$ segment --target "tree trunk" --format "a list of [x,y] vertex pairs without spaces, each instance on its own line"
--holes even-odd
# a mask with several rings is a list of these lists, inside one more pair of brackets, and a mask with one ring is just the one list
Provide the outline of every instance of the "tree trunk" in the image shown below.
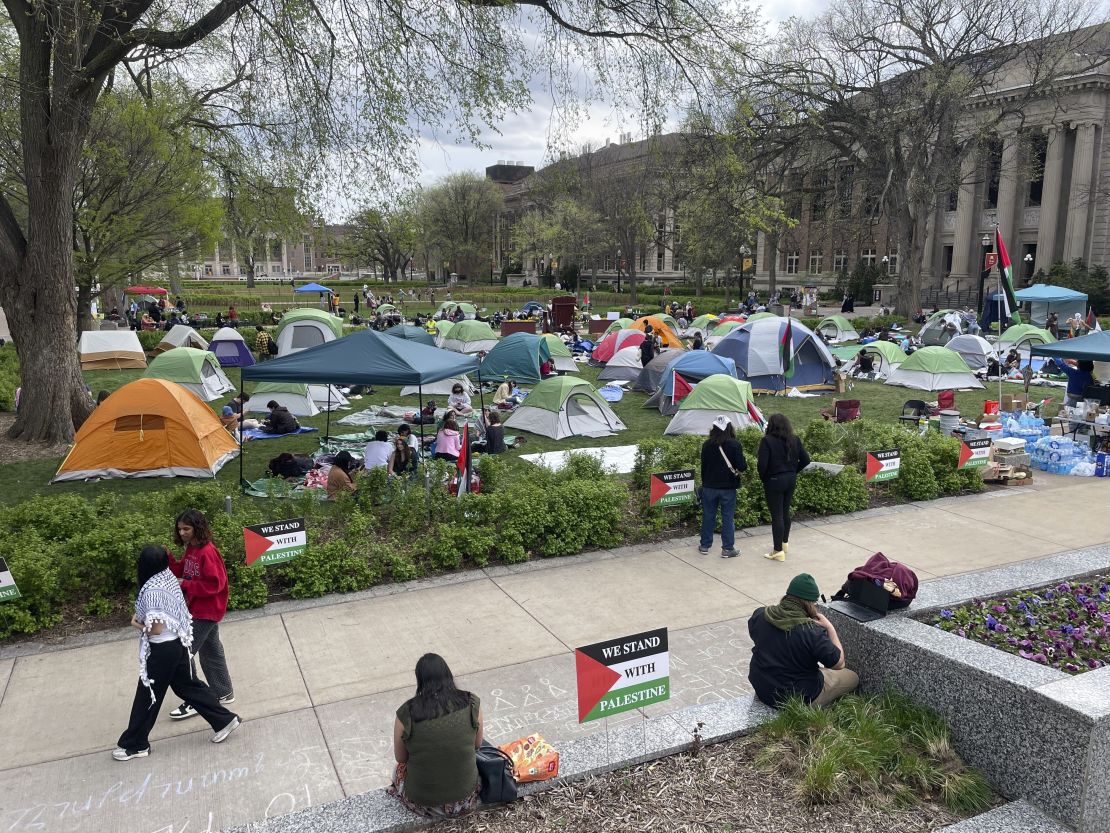
[[91,311],[92,294],[91,287],[83,281],[77,285],[77,330],[78,338],[81,332],[88,331],[93,329],[93,319]]
[[899,243],[900,262],[897,282],[898,292],[895,310],[897,314],[911,317],[916,314],[921,302],[921,272],[925,238],[927,233],[928,211],[919,211],[917,216],[927,218],[918,221],[914,219],[911,209],[907,207],[898,213],[898,225],[896,237]]
[[695,297],[701,298],[703,293],[704,274],[704,270],[698,268],[695,272]]
[[249,290],[255,288],[255,257],[249,253],[245,259],[246,273],[246,286]]
[[177,253],[175,252],[168,255],[167,260],[167,269],[170,291],[176,296],[180,296],[183,291],[180,275],[180,259]]
[[728,267],[726,270],[725,281],[725,309],[727,310],[732,308],[731,298],[732,300],[732,285],[731,281],[732,275],[732,268]]

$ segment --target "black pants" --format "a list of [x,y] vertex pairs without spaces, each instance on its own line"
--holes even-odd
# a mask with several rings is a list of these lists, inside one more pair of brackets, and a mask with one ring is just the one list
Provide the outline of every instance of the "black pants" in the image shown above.
[[[139,679],[128,726],[116,744],[129,752],[136,752],[149,748],[149,734],[155,723],[168,688],[171,688],[178,697],[192,705],[216,732],[225,727],[237,716],[219,703],[217,696],[209,686],[192,676],[190,654],[179,640],[152,644],[147,663],[148,675],[153,682],[150,690]],[[150,697],[153,690],[154,702]]]
[[772,532],[774,552],[780,552],[784,543],[788,543],[791,525],[790,509],[796,485],[796,474],[780,474],[768,478],[763,481],[765,495],[772,519]]

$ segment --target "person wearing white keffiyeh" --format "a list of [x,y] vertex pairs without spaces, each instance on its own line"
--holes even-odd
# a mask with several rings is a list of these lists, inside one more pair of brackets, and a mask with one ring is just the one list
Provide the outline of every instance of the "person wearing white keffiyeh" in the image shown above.
[[193,676],[188,647],[192,642],[192,619],[177,579],[168,569],[168,552],[161,545],[147,545],[140,553],[137,567],[139,588],[132,625],[141,631],[139,643],[139,677],[128,727],[120,737],[112,757],[121,761],[150,754],[149,735],[168,689],[194,706],[214,730],[213,742],[222,742],[240,723],[239,717],[219,703],[217,696],[205,683]]

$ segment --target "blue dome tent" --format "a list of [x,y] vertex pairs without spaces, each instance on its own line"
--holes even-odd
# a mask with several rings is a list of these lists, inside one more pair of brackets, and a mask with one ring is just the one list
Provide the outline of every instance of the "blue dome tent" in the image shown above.
[[[738,372],[738,378],[749,381],[755,393],[774,393],[795,388],[801,391],[816,392],[834,391],[834,359],[825,344],[807,327],[796,320],[775,316],[747,322],[722,339],[712,350],[713,355],[734,359]],[[780,348],[787,326],[791,326],[792,371],[788,378],[784,371]]]
[[665,369],[652,396],[645,401],[644,407],[656,406],[661,413],[668,415],[676,413],[679,406],[673,401],[674,393],[674,376],[676,372],[690,383],[698,382],[710,376],[720,374],[737,378],[736,364],[733,359],[702,350],[684,352],[674,356]]

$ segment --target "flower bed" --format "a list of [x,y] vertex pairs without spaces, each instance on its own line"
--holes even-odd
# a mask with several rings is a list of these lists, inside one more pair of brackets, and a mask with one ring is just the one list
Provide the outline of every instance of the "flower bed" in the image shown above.
[[1110,576],[1100,576],[1091,579],[1067,581],[1032,590],[1026,590],[988,599],[978,599],[956,608],[942,610],[932,620],[932,624],[943,630],[1020,656],[1070,674],[1077,674],[1110,665]]

